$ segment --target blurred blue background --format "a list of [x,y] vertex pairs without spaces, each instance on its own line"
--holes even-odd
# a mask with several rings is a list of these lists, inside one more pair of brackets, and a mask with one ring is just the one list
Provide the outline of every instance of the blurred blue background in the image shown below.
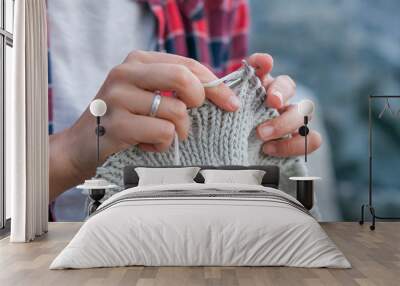
[[[367,202],[368,182],[368,95],[400,95],[400,1],[392,0],[383,1],[363,0],[327,0],[323,1],[311,0],[269,0],[267,1],[251,1],[252,25],[250,37],[251,52],[265,51],[274,56],[274,74],[290,74],[299,84],[308,87],[319,100],[320,115],[325,125],[328,137],[323,139],[330,141],[335,178],[334,189],[338,199],[340,214],[344,220],[359,220],[360,204]],[[400,117],[394,117],[387,113],[379,121],[377,117],[386,102],[379,100],[373,103],[374,141],[374,201],[380,215],[400,215]],[[400,108],[400,100],[390,100],[391,107],[396,111]]]
[[[260,1],[250,0],[251,14],[250,52],[267,52],[274,57],[274,75],[288,74],[295,79],[299,87],[303,87],[318,100],[318,120],[323,123],[325,146],[331,145],[329,149],[317,151],[326,153],[321,160],[333,169],[332,186],[329,191],[333,193],[334,203],[337,209],[332,217],[337,220],[359,220],[361,203],[367,203],[368,193],[368,98],[369,94],[382,95],[387,94],[400,95],[400,0],[375,1],[371,0],[276,0]],[[378,101],[373,104],[374,124],[374,200],[379,216],[400,216],[400,120],[386,112],[382,119],[376,118],[386,102]],[[84,220],[86,197],[77,191],[68,191],[59,197],[56,203],[56,216],[59,221]],[[390,105],[396,112],[400,107],[400,103],[393,100]]]

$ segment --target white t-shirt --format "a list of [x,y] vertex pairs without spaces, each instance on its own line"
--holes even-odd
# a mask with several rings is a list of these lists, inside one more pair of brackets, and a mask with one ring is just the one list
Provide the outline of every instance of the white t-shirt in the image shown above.
[[111,68],[122,62],[129,52],[136,49],[147,50],[154,50],[156,43],[156,22],[148,6],[133,0],[87,0],[83,1],[71,0],[48,0],[48,9],[50,52],[54,117],[53,115],[54,132],[60,131],[72,125],[80,116],[95,96]]

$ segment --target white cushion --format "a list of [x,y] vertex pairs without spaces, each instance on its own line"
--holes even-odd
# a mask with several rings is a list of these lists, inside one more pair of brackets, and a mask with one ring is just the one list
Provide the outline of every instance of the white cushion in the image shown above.
[[205,183],[233,183],[240,184],[257,185],[261,185],[264,174],[265,176],[265,171],[259,170],[222,170],[210,169],[207,169],[200,171],[205,180]]
[[197,167],[193,167],[173,168],[154,168],[136,167],[135,170],[139,177],[139,186],[152,185],[175,184],[194,183],[194,179],[201,168]]

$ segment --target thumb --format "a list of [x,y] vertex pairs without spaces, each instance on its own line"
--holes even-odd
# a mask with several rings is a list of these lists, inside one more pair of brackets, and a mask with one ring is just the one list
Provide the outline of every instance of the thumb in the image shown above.
[[270,72],[272,70],[273,66],[273,57],[266,53],[253,53],[248,59],[248,63],[256,70],[256,74],[262,81],[264,77],[264,76]]

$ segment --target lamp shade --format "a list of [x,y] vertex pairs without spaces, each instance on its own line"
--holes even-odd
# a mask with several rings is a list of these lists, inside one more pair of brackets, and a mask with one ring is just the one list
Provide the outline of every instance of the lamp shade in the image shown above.
[[106,113],[107,109],[107,105],[106,104],[103,100],[99,99],[95,99],[97,100],[93,100],[90,105],[90,110],[91,114],[97,117],[101,117],[102,116]]
[[311,116],[314,111],[315,107],[313,101],[309,100],[303,100],[298,103],[298,112],[303,116]]

